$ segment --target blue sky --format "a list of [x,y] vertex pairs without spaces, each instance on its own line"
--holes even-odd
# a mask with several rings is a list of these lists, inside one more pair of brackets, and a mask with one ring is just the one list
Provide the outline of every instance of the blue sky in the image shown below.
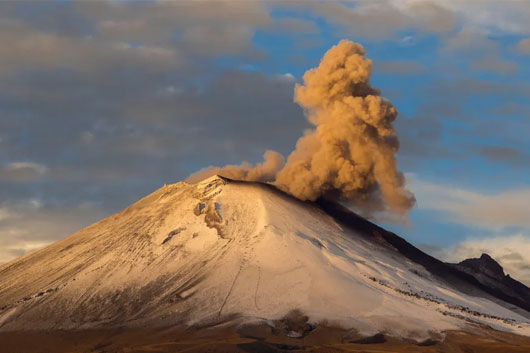
[[324,53],[343,38],[362,44],[373,63],[372,83],[400,111],[395,126],[402,145],[396,158],[417,201],[407,226],[388,223],[384,225],[434,255],[454,262],[487,250],[510,271],[530,284],[530,259],[525,251],[530,243],[530,64],[530,2],[389,0],[352,2],[178,2],[3,2],[0,6],[0,36],[4,44],[0,54],[0,263],[61,238],[83,226],[123,208],[161,185],[181,180],[194,171],[210,165],[259,161],[264,151],[271,148],[287,155],[308,125],[300,107],[293,102],[293,90],[305,71],[316,66]]

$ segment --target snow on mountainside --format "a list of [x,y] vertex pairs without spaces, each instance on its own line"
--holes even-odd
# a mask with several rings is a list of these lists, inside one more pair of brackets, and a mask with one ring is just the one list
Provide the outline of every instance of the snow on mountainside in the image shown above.
[[462,291],[404,255],[388,242],[363,236],[362,229],[355,230],[337,221],[316,204],[298,201],[265,184],[233,181],[216,176],[195,184],[179,183],[165,186],[122,211],[41,250],[31,253],[0,267],[0,330],[39,329],[62,329],[129,326],[201,325],[229,320],[251,321],[280,319],[296,308],[307,315],[311,323],[322,321],[358,330],[367,335],[382,332],[402,337],[424,338],[436,332],[472,325],[488,325],[496,329],[530,335],[529,314],[523,310],[510,310],[510,305],[477,289]]

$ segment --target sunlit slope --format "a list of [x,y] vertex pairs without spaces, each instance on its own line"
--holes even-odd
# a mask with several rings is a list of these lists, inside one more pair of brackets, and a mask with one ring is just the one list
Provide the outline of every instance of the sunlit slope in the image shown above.
[[165,186],[124,210],[42,250],[32,253],[0,267],[0,329],[58,329],[127,326],[205,325],[228,320],[252,321],[277,319],[296,309],[308,315],[312,324],[324,320],[335,325],[354,328],[365,334],[383,331],[401,337],[419,337],[472,324],[486,324],[495,328],[525,334],[530,333],[530,327],[523,316],[487,299],[464,294],[438,280],[422,266],[407,259],[390,246],[374,241],[351,229],[342,226],[315,204],[301,202],[263,184],[231,181],[217,176],[195,184],[180,183]]

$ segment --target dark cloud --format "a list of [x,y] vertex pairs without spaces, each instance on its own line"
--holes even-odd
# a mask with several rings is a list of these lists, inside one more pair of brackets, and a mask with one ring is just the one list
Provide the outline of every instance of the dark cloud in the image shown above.
[[205,55],[217,56],[222,55],[240,55],[255,56],[255,49],[251,43],[252,36],[257,29],[269,26],[271,21],[268,11],[259,1],[231,2],[223,1],[189,2],[172,2],[168,1],[152,2],[127,2],[100,1],[96,2],[81,2],[77,4],[78,10],[84,14],[96,24],[97,34],[106,39],[121,41],[134,41],[166,44],[170,44],[179,48],[190,56]]
[[379,73],[393,74],[400,75],[405,75],[409,76],[419,74],[425,70],[424,66],[418,62],[412,61],[377,61],[374,66],[374,70]]
[[70,68],[82,71],[94,72],[107,68],[128,66],[134,69],[148,66],[153,70],[160,70],[164,71],[177,68],[185,64],[177,49],[171,47],[145,44],[133,46],[125,42],[109,42],[96,39],[92,37],[74,37],[67,35],[43,32],[35,29],[25,23],[16,20],[0,18],[0,41],[7,43],[13,43],[8,47],[3,47],[0,51],[0,72],[5,74],[30,68],[45,69],[51,69]]
[[489,39],[488,37],[481,33],[467,29],[463,29],[455,34],[447,37],[442,48],[443,51],[452,51],[450,52],[458,51],[462,54],[466,54],[470,56],[480,56],[485,53],[490,53],[497,52],[499,45],[496,41]]
[[490,72],[502,75],[515,74],[518,70],[518,66],[513,62],[506,60],[501,59],[497,57],[491,58],[481,59],[470,63],[468,67],[472,70],[477,71],[483,71]]
[[[265,149],[274,148],[285,153],[293,148],[292,143],[306,126],[302,111],[292,100],[294,82],[290,77],[278,76],[268,77],[260,73],[236,71],[222,72],[210,80],[199,85],[188,82],[167,82],[167,78],[150,72],[137,71],[135,75],[125,76],[118,72],[111,73],[105,78],[94,75],[71,74],[67,75],[44,72],[14,78],[0,82],[0,99],[5,102],[1,113],[12,118],[0,120],[0,127],[8,137],[3,144],[11,159],[22,161],[33,160],[50,167],[49,176],[64,184],[70,179],[80,183],[110,183],[114,180],[128,181],[149,180],[153,183],[171,182],[183,177],[201,165],[214,163],[220,158],[234,161],[259,159]],[[78,194],[74,192],[71,197],[75,199]]]
[[[440,102],[428,95],[429,99],[422,99],[423,103],[419,104],[418,108],[411,117],[401,116],[396,120],[395,124],[397,132],[400,137],[400,147],[399,154],[401,161],[409,167],[416,165],[423,162],[429,163],[435,158],[448,158],[455,157],[455,152],[442,145],[442,139],[444,131],[443,121],[454,119],[462,115],[460,104],[449,104]],[[422,96],[419,92],[417,96]]]
[[253,1],[239,2],[212,1],[208,2],[131,2],[98,1],[69,3],[59,2],[46,2],[30,7],[23,3],[17,6],[4,6],[5,11],[0,19],[0,41],[11,44],[0,49],[0,73],[9,73],[15,70],[71,68],[77,70],[94,72],[121,67],[167,71],[172,70],[190,71],[196,69],[198,62],[207,67],[216,57],[237,56],[246,60],[260,60],[266,54],[251,43],[254,33],[260,29],[271,29],[279,25],[303,32],[316,33],[318,28],[310,22],[288,18],[272,23],[268,10],[261,3]]
[[499,41],[491,39],[483,33],[466,29],[464,29],[451,36],[446,37],[442,52],[447,54],[447,51],[453,55],[458,54],[460,60],[468,60],[468,69],[475,71],[487,72],[502,75],[514,74],[518,72],[518,65],[514,62],[506,59],[502,57],[502,49]]
[[517,167],[526,167],[530,162],[530,154],[522,150],[517,149],[512,147],[504,146],[483,146],[478,148],[478,153],[489,160],[494,162],[498,162],[508,164]]
[[397,133],[400,138],[400,145],[398,153],[400,165],[406,170],[413,170],[423,163],[430,163],[433,159],[448,158],[454,157],[454,153],[443,146],[441,142],[443,126],[438,117],[433,114],[423,114],[420,112],[412,117],[400,116],[396,120],[395,126]]
[[508,115],[513,116],[530,117],[530,111],[527,106],[517,102],[508,101],[504,103],[493,107],[492,112],[499,115],[504,116]]
[[484,79],[469,78],[469,76],[462,78],[463,74],[460,74],[461,77],[451,77],[444,79],[436,79],[425,85],[418,86],[418,92],[425,93],[431,96],[433,100],[442,101],[449,101],[453,104],[459,102],[463,102],[474,97],[478,97],[482,98],[490,96],[494,96],[497,98],[511,99],[526,98],[530,97],[530,84],[523,81],[497,82]]
[[312,21],[296,18],[280,18],[276,19],[272,19],[270,26],[265,28],[267,31],[277,33],[286,34],[318,34],[320,31],[319,27]]

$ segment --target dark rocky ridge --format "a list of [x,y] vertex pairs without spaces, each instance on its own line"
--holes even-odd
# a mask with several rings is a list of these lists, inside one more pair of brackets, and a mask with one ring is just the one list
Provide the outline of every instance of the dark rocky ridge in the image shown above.
[[467,259],[455,265],[460,269],[466,272],[471,274],[478,279],[480,278],[497,280],[498,281],[504,279],[506,276],[502,267],[492,258],[487,254],[483,253],[480,258],[473,258]]
[[505,274],[502,266],[487,254],[482,254],[480,258],[475,258],[467,259],[453,266],[459,270],[472,276],[483,285],[487,287],[492,288],[516,298],[530,306],[530,288]]

